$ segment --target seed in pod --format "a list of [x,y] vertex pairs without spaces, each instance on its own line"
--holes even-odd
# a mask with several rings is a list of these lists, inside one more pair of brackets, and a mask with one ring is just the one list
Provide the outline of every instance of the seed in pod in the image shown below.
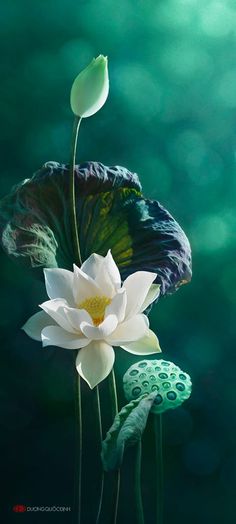
[[135,399],[144,394],[149,394],[154,391],[158,392],[152,407],[151,412],[156,413],[161,413],[169,409],[173,409],[181,405],[191,394],[192,385],[190,376],[173,363],[162,359],[160,360],[143,360],[136,363],[127,370],[123,378],[123,384],[125,396],[128,401]]

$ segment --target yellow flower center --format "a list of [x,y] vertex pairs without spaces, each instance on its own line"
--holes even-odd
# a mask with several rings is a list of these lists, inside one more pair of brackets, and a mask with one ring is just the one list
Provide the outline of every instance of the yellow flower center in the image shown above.
[[111,299],[105,296],[95,296],[85,300],[78,305],[79,310],[80,309],[84,309],[89,313],[92,318],[94,325],[97,326],[101,323],[102,323],[104,319],[105,311],[106,307],[111,303]]

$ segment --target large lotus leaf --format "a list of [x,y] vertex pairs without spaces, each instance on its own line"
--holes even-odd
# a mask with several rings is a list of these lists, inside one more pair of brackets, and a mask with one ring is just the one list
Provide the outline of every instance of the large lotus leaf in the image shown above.
[[[76,210],[82,260],[86,259],[93,252],[103,255],[110,249],[119,268],[123,279],[131,273],[138,270],[154,271],[158,275],[156,281],[161,284],[161,293],[172,291],[191,278],[191,253],[188,239],[176,221],[158,202],[145,199],[142,195],[138,176],[119,166],[109,168],[97,162],[88,162],[75,167]],[[4,249],[9,255],[33,268],[52,267],[62,267],[70,269],[76,260],[73,248],[69,199],[69,167],[55,162],[48,162],[31,178],[13,188],[12,192],[0,201],[0,225],[1,241]]]
[[107,434],[105,439],[102,443],[102,450],[101,454],[104,471],[111,471],[119,468],[122,462],[125,446],[130,446],[136,444],[141,438],[146,425],[148,416],[156,396],[157,392],[150,393],[152,394],[142,396],[137,399],[133,400],[122,408],[120,412],[116,415],[113,423]]

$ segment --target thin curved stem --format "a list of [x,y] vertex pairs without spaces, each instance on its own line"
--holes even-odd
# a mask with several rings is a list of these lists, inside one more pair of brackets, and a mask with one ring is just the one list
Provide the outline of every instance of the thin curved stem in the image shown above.
[[81,380],[76,370],[75,393],[75,403],[76,425],[76,429],[75,452],[75,459],[74,482],[74,501],[75,523],[80,524],[81,520],[81,487],[82,465],[82,420],[81,397]]
[[[100,404],[99,386],[96,387],[96,398],[97,416],[99,428],[100,444],[102,444],[103,437],[102,430],[101,408]],[[102,505],[103,498],[104,484],[104,471],[102,467],[101,481],[99,503],[97,515],[96,520],[96,524],[99,524],[100,517]]]
[[144,524],[144,520],[143,505],[142,501],[141,482],[141,472],[142,450],[142,440],[140,439],[137,444],[136,460],[135,469],[135,497],[136,503],[137,519],[137,523],[140,524]]
[[81,395],[81,379],[79,373],[78,376],[77,388],[78,400],[78,407],[79,429],[79,456],[78,477],[78,524],[80,524],[81,518],[81,491],[82,485],[81,487],[82,473],[82,430],[83,432],[82,423],[82,416]]
[[76,259],[75,262],[81,266],[82,262],[80,247],[78,231],[77,219],[76,212],[75,186],[75,164],[76,152],[78,136],[79,129],[82,118],[80,117],[75,117],[74,122],[72,134],[71,149],[70,161],[69,174],[69,198],[70,202],[71,218],[72,238],[74,246],[74,251],[76,255]]
[[[76,210],[75,187],[75,161],[79,127],[82,119],[79,117],[75,117],[73,128],[71,145],[71,149],[69,169],[69,199],[71,218],[72,240],[74,244],[75,262],[81,265],[82,263],[79,240],[77,220]],[[75,491],[77,488],[77,482],[78,484],[77,496],[78,500],[78,515],[77,523],[80,524],[81,520],[81,492],[82,470],[82,447],[83,443],[82,440],[83,436],[82,419],[81,392],[81,381],[79,373],[77,377],[76,400],[77,398],[76,407],[76,414],[78,422],[78,464],[75,460],[75,468],[77,469],[76,476],[77,481],[75,487]]]
[[[112,369],[112,371],[110,375],[109,376],[110,384],[109,382],[111,399],[112,414],[113,420],[114,418],[118,412],[118,403],[117,392],[115,376],[114,369]],[[112,522],[114,524],[118,523],[117,522],[118,508],[119,503],[120,483],[120,469],[115,472],[116,477],[115,480],[115,491],[114,510]]]
[[154,420],[155,445],[155,467],[157,476],[156,481],[156,524],[162,524],[163,520],[163,437],[162,418],[162,414],[156,415],[153,414]]
[[110,384],[110,391],[112,403],[112,417],[114,418],[118,412],[118,400],[117,393],[116,382],[114,370],[113,368],[109,376]]

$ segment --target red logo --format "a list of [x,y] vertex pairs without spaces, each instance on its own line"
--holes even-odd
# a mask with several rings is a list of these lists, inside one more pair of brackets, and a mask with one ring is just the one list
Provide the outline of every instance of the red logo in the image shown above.
[[17,505],[13,506],[12,510],[15,512],[21,513],[27,511],[27,507],[24,505]]

